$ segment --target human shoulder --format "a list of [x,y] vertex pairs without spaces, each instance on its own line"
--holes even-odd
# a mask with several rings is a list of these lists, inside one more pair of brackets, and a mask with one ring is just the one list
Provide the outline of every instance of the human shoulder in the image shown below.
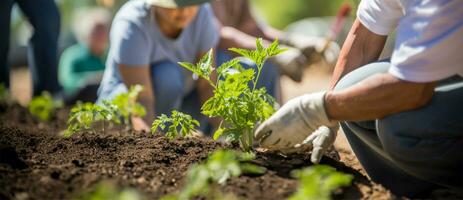
[[62,62],[76,63],[77,62],[80,60],[85,59],[83,58],[88,57],[89,51],[87,47],[86,47],[82,44],[77,43],[65,49],[62,54],[61,57]]
[[119,23],[128,23],[136,25],[139,27],[143,26],[147,19],[149,18],[150,14],[150,8],[144,1],[140,0],[130,0],[122,6],[116,14],[113,20],[113,26],[118,24]]

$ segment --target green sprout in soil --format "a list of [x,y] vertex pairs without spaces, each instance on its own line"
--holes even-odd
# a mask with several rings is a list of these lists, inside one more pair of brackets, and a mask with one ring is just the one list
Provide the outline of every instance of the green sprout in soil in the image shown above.
[[0,104],[4,104],[8,103],[10,99],[10,95],[8,90],[4,84],[2,84],[4,83],[0,84]]
[[317,165],[312,167],[301,170],[297,170],[293,171],[293,176],[299,179],[299,187],[296,193],[291,196],[288,200],[327,200],[331,199],[331,195],[333,191],[340,187],[346,186],[350,185],[354,176],[340,172],[337,172],[334,168],[327,166],[321,165]]
[[[266,48],[262,45],[262,39],[257,39],[256,44],[257,48],[254,50],[248,50],[235,48],[231,48],[230,51],[234,52],[251,60],[257,65],[257,72],[252,69],[244,69],[239,63],[239,59],[233,59],[223,64],[216,69],[213,68],[212,63],[213,54],[211,50],[196,64],[181,62],[179,64],[209,82],[214,89],[214,96],[207,100],[201,108],[202,113],[210,117],[219,117],[223,119],[219,127],[214,134],[214,140],[224,135],[228,141],[239,141],[241,148],[246,151],[251,151],[253,143],[253,132],[255,124],[263,121],[269,117],[274,113],[274,98],[267,94],[265,88],[256,88],[265,60],[284,51],[284,49],[279,48],[278,41],[276,40]],[[210,76],[215,72],[218,76],[217,81],[213,81]],[[252,88],[247,84],[251,82]]]
[[64,134],[65,137],[69,137],[78,131],[91,130],[96,133],[95,123],[102,123],[102,130],[105,134],[106,130],[107,123],[111,123],[119,124],[120,122],[117,107],[109,102],[105,101],[103,105],[99,105],[91,103],[79,103],[71,109],[70,116],[67,123],[68,127]]
[[106,181],[99,183],[93,188],[89,191],[79,195],[79,196],[73,199],[80,200],[141,200],[148,199],[145,196],[135,189],[129,188],[118,189],[114,183]]
[[178,111],[173,110],[169,118],[167,115],[163,114],[153,121],[151,130],[153,134],[157,132],[158,128],[159,128],[163,131],[167,129],[166,133],[166,137],[171,140],[175,138],[180,136],[185,137],[193,133],[200,124],[197,120],[193,119],[191,116]]
[[47,92],[43,92],[41,96],[34,97],[31,101],[28,106],[28,109],[31,114],[36,117],[41,121],[48,121],[54,116],[55,112],[56,109],[62,107],[63,103],[59,101],[54,101],[51,95]]
[[186,200],[198,196],[203,196],[207,199],[222,199],[226,196],[222,195],[216,186],[220,185],[224,185],[228,179],[239,176],[244,173],[253,174],[261,174],[265,173],[266,169],[253,164],[246,163],[254,159],[254,155],[250,153],[244,153],[228,150],[218,150],[210,155],[205,163],[193,165],[188,170],[186,178],[186,184],[178,194],[169,195],[160,199],[169,200]]
[[132,129],[131,117],[134,116],[143,117],[146,115],[146,111],[144,107],[139,103],[137,101],[138,94],[144,89],[141,85],[135,85],[130,87],[129,91],[126,93],[120,94],[114,98],[114,99],[110,102],[116,106],[123,119],[123,123],[127,125],[129,129]]

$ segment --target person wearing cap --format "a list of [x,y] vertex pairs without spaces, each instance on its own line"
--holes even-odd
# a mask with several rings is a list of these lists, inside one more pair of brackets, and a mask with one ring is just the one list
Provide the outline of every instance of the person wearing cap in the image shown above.
[[74,18],[75,21],[73,27],[78,43],[66,48],[61,55],[58,72],[58,77],[64,92],[66,104],[71,105],[76,103],[77,101],[92,102],[96,101],[97,95],[97,90],[99,86],[105,66],[106,53],[107,51],[109,26],[111,21],[111,13],[107,10],[103,8],[91,8],[89,9],[83,9],[78,11]]
[[126,92],[129,87],[136,84],[141,84],[145,88],[139,95],[138,100],[146,109],[147,113],[145,118],[134,117],[131,119],[135,130],[148,130],[155,116],[162,114],[169,114],[174,109],[181,109],[185,106],[192,106],[199,111],[200,103],[212,96],[212,89],[205,80],[194,77],[192,73],[178,65],[177,62],[195,62],[209,50],[217,45],[219,38],[218,30],[214,20],[214,16],[206,0],[131,0],[124,4],[114,17],[110,32],[110,47],[107,59],[105,71],[98,92],[98,102],[114,98],[118,94]]
[[[266,64],[264,68],[262,80],[269,93],[275,96],[277,92],[279,75],[285,75],[297,82],[302,81],[303,69],[317,59],[312,59],[313,55],[320,52],[327,41],[323,38],[315,37],[310,37],[281,31],[265,24],[259,24],[252,14],[249,0],[222,0],[218,1],[212,1],[211,5],[217,18],[220,29],[220,40],[217,53],[217,60],[218,64],[228,60],[234,56],[227,51],[228,48],[235,47],[249,49],[255,48],[255,38],[263,38],[265,43],[269,43],[277,38],[284,45],[287,50],[286,52],[270,59]],[[329,48],[323,54],[323,56],[327,55],[332,58],[338,57],[339,47],[335,42],[330,42]]]
[[[304,95],[293,99],[284,105],[271,117],[257,128],[255,135],[262,147],[287,153],[298,151],[312,151],[311,162],[319,163],[323,153],[334,143],[339,124],[355,154],[371,179],[383,185],[397,195],[402,195],[411,197],[423,195],[437,189],[448,189],[461,193],[463,186],[463,60],[460,50],[463,44],[463,1],[457,0],[415,1],[392,0],[362,0],[358,8],[357,17],[344,44],[332,78],[332,90]],[[395,28],[397,32],[394,51],[390,60],[377,61],[388,36]]]

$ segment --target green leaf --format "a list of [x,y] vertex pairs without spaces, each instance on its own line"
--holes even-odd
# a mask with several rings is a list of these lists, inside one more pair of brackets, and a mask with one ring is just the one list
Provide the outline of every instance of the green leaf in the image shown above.
[[91,103],[82,103],[78,102],[71,110],[67,123],[67,129],[64,133],[63,137],[68,137],[72,136],[75,132],[93,129],[93,125],[98,122],[106,122],[110,123],[119,124],[120,123],[118,111],[116,106],[105,100],[102,105],[99,105]]
[[297,192],[290,197],[289,200],[317,199],[326,200],[331,199],[331,193],[337,188],[350,185],[353,178],[352,175],[341,173],[343,172],[337,172],[333,167],[321,165],[317,165],[312,167],[301,170],[296,170],[292,172],[293,176],[299,179],[299,186]]
[[233,67],[237,67],[238,64],[239,66],[239,59],[235,58],[220,65],[217,69],[217,74],[221,77],[226,77],[227,74],[229,69]]
[[62,102],[55,102],[49,92],[44,91],[40,96],[34,97],[31,101],[28,106],[29,111],[32,115],[36,117],[41,121],[49,121],[54,114],[56,109],[61,107],[62,106]]
[[10,95],[8,90],[4,84],[2,83],[0,83],[0,103],[7,103],[9,101]]
[[263,167],[248,163],[243,163],[242,165],[241,163],[241,168],[244,174],[254,174],[258,175],[263,174],[268,170],[264,167]]
[[[196,129],[200,125],[199,121],[193,119],[191,116],[175,110],[173,110],[169,118],[167,115],[163,114],[153,121],[151,131],[153,134],[157,132],[158,128],[161,128],[161,131],[166,131],[166,137],[171,140],[177,137],[185,137],[191,135]],[[166,128],[167,126],[167,130],[165,130]]]
[[223,134],[224,130],[223,128],[219,128],[214,132],[213,139],[216,140]]
[[124,124],[129,125],[130,127],[131,123],[130,118],[133,116],[143,117],[147,114],[145,109],[141,104],[137,103],[137,99],[139,94],[143,89],[143,86],[136,84],[138,85],[132,85],[127,93],[122,93],[116,96],[110,103],[110,104],[115,105],[117,109],[119,114],[121,115],[124,120]]
[[213,63],[213,49],[210,49],[199,61],[198,63],[194,64],[186,62],[179,62],[178,64],[188,70],[196,74],[200,77],[208,81],[211,85],[215,87],[214,83],[212,82],[210,78],[212,73],[214,69],[212,65]]

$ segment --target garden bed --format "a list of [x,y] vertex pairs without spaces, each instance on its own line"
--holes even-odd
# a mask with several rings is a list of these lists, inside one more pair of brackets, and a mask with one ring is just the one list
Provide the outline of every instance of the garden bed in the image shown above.
[[[235,148],[228,145],[205,138],[183,138],[170,141],[163,136],[147,133],[129,132],[122,130],[107,131],[106,135],[89,133],[77,134],[69,138],[63,138],[58,134],[64,129],[68,111],[64,109],[60,110],[54,120],[46,124],[38,122],[28,114],[27,109],[15,105],[3,109],[0,118],[0,199],[69,199],[89,190],[101,181],[108,180],[115,182],[120,187],[132,187],[143,193],[150,199],[156,199],[163,195],[177,191],[183,186],[184,176],[189,166],[203,160],[214,150],[222,148]],[[226,193],[231,193],[242,199],[285,199],[297,190],[297,181],[290,176],[290,171],[310,165],[309,155],[296,155],[289,157],[266,153],[258,153],[255,162],[268,169],[264,175],[244,175],[230,180],[220,189]],[[393,197],[389,192],[379,185],[372,182],[359,172],[339,161],[337,153],[333,151],[322,160],[322,164],[330,165],[341,171],[354,175],[354,180],[352,186],[336,191],[334,198],[339,199],[389,199]]]

